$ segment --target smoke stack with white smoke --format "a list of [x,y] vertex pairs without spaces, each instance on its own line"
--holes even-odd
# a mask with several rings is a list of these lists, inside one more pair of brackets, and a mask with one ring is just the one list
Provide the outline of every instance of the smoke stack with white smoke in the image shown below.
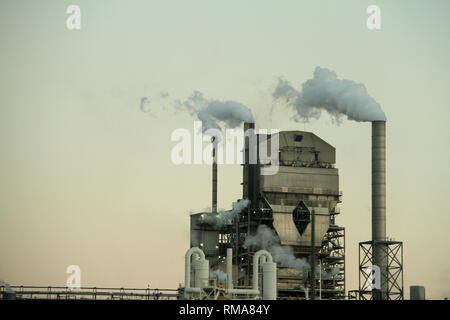
[[312,118],[319,118],[322,110],[326,111],[338,122],[343,114],[350,120],[361,121],[386,121],[386,117],[379,104],[373,98],[368,95],[366,87],[362,83],[357,83],[351,80],[339,79],[336,73],[326,68],[316,67],[313,78],[303,83],[301,92],[296,89],[286,80],[280,79],[272,95],[277,100],[281,100],[294,109],[297,113],[296,121],[300,119],[307,121]]
[[291,247],[287,246],[282,246],[279,244],[279,240],[278,236],[274,232],[274,231],[265,225],[259,225],[256,234],[248,236],[245,240],[244,244],[244,248],[253,247],[257,249],[264,249],[270,252],[272,256],[274,261],[284,266],[301,270],[304,268],[309,268],[309,264],[303,259],[298,258],[294,255]]
[[202,121],[203,125],[203,132],[205,132],[209,129],[216,129],[221,130],[220,122],[231,128],[235,128],[239,126],[244,122],[254,122],[254,118],[250,109],[244,105],[238,102],[229,100],[227,101],[222,101],[214,99],[206,99],[201,92],[195,91],[186,101],[176,101],[175,107],[179,110],[186,110],[192,115],[196,115],[198,119]]
[[364,85],[350,80],[338,79],[336,73],[324,68],[317,67],[314,72],[314,77],[302,84],[302,92],[298,91],[286,81],[281,78],[273,94],[273,98],[284,100],[290,106],[296,110],[298,116],[306,121],[312,118],[318,118],[322,110],[326,110],[332,117],[338,121],[342,115],[346,115],[349,120],[372,122],[372,240],[374,244],[373,253],[373,263],[381,269],[381,291],[374,296],[375,299],[384,299],[388,288],[388,280],[386,276],[387,260],[384,246],[376,243],[386,241],[386,132],[386,117],[380,106],[373,98],[369,96]]
[[217,158],[220,151],[221,144],[221,127],[218,123],[222,123],[229,128],[235,128],[241,125],[242,122],[254,122],[253,115],[249,108],[235,101],[222,101],[214,99],[206,99],[201,92],[196,91],[185,101],[176,101],[175,106],[176,109],[189,112],[192,116],[196,115],[198,119],[202,122],[202,133],[211,136],[212,150],[212,210],[215,214],[217,210]]

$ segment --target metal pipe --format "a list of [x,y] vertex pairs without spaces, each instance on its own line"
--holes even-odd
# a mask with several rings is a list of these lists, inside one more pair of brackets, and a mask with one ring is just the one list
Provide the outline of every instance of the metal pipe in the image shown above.
[[258,202],[260,173],[258,163],[258,137],[255,133],[255,123],[250,123],[244,122],[244,154],[243,163],[244,161],[243,170],[243,199],[249,199],[251,202],[250,209],[257,208]]
[[186,252],[185,257],[185,292],[184,294],[186,299],[188,297],[187,293],[195,292],[196,293],[200,293],[201,289],[199,288],[190,288],[190,284],[191,278],[190,280],[191,264],[191,257],[193,254],[197,254],[200,258],[200,260],[205,260],[205,255],[203,251],[200,248],[196,247],[192,247]]
[[254,254],[253,261],[253,290],[258,290],[258,281],[259,271],[258,273],[259,265],[259,258],[264,255],[265,256],[266,256],[268,262],[273,262],[271,254],[268,251],[264,250],[259,250]]
[[227,289],[233,289],[233,284],[232,265],[232,248],[227,248],[226,266],[227,278]]
[[315,211],[313,208],[311,211],[311,264],[310,282],[311,294],[311,300],[315,300],[316,295],[315,290],[315,284],[316,280],[315,275],[316,262],[315,251]]
[[319,274],[319,300],[322,300],[322,261],[320,258],[319,263],[320,267]]
[[239,251],[240,237],[239,222],[240,224],[240,216],[238,213],[235,218],[235,257],[236,267],[239,273],[240,268]]
[[373,263],[379,267],[381,272],[380,277],[381,282],[380,285],[381,294],[376,294],[375,299],[384,299],[387,291],[387,282],[386,275],[387,259],[385,251],[385,246],[378,242],[386,240],[386,121],[374,121],[372,124],[372,240],[374,248],[373,249]]
[[233,294],[250,295],[254,295],[256,296],[260,294],[259,290],[249,289],[228,289],[227,292],[229,294]]
[[[231,294],[252,295],[257,296],[261,293],[260,292],[257,288],[257,284],[255,290],[255,286],[253,283],[253,289],[235,289],[233,288],[232,277],[232,259],[233,255],[232,252],[232,248],[227,248],[227,288],[227,294]],[[255,262],[255,255],[257,260],[258,259],[259,259],[260,254],[256,255],[255,253],[254,260]],[[258,275],[256,275],[256,280],[258,279]],[[253,277],[253,282],[255,281],[255,277]]]
[[212,136],[211,141],[213,145],[212,152],[212,161],[213,159],[212,168],[212,211],[213,213],[217,213],[217,149],[217,140],[214,136],[213,138]]
[[273,262],[271,254],[265,250],[260,250],[254,254],[253,259],[253,284],[252,289],[234,289],[232,282],[232,249],[228,247],[227,252],[227,273],[228,283],[227,294],[242,294],[258,296],[260,295],[259,284],[258,286],[259,271],[258,273],[259,265],[259,260],[264,257],[265,261],[263,267],[263,276],[264,282],[267,287],[267,292],[264,292],[263,298],[268,299],[276,299],[276,264]]

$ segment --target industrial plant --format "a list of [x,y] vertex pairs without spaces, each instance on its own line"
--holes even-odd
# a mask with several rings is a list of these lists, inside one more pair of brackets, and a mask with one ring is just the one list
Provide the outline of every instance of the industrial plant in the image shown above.
[[[155,290],[148,288],[145,293],[122,289],[118,297],[168,298],[203,300],[235,299],[294,300],[339,300],[348,299],[371,300],[404,300],[403,243],[388,238],[386,231],[386,116],[378,103],[368,95],[363,85],[350,80],[338,79],[336,72],[316,66],[313,77],[303,84],[301,92],[281,78],[272,95],[275,101],[280,100],[303,118],[318,117],[322,109],[337,119],[344,114],[348,119],[371,124],[371,155],[372,195],[371,218],[372,234],[370,240],[359,243],[358,288],[349,290],[346,286],[346,254],[345,227],[339,221],[341,213],[338,205],[343,201],[339,183],[339,170],[336,166],[336,149],[312,132],[272,130],[270,135],[266,131],[256,132],[253,114],[249,108],[237,102],[208,99],[197,91],[185,102],[177,102],[176,109],[183,107],[199,120],[198,131],[210,138],[210,162],[212,170],[211,188],[212,194],[211,209],[189,215],[190,244],[185,256],[185,282],[176,289]],[[242,196],[233,203],[231,210],[218,210],[218,173],[223,144],[222,125],[233,128],[243,126],[238,140],[242,169]],[[424,297],[424,288],[411,288],[413,297]],[[60,296],[77,295],[73,292],[57,291]],[[43,291],[28,291],[40,295]],[[117,297],[113,289],[110,298]],[[28,293],[21,288],[23,297]],[[81,296],[89,293],[78,291]]]
[[[304,306],[338,316],[344,304],[370,312],[378,304],[413,305],[407,300],[448,300],[450,296],[450,196],[450,152],[449,99],[450,0],[378,1],[189,1],[27,1],[1,0],[2,43],[0,85],[1,134],[0,267],[0,304],[5,300],[58,300],[59,305],[74,303],[61,300],[133,300],[119,304],[143,305],[150,317],[161,313],[168,318],[223,318],[230,315],[251,318],[251,313],[240,313],[246,305],[269,307],[252,316],[275,317],[289,305],[305,315]],[[152,300],[174,300],[169,302],[148,303]],[[339,305],[328,309],[315,306]]]
[[[336,300],[350,299],[371,300],[403,300],[403,242],[389,240],[386,236],[386,121],[372,121],[372,240],[359,243],[359,288],[355,290],[346,290],[346,258],[345,227],[338,223],[340,212],[338,205],[342,201],[342,193],[339,188],[339,171],[336,165],[336,149],[312,132],[298,131],[283,131],[270,135],[256,134],[254,122],[245,122],[243,126],[242,198],[237,200],[230,211],[218,211],[217,207],[218,187],[217,139],[212,138],[212,202],[211,211],[190,214],[190,245],[185,257],[185,283],[177,289],[80,288],[76,290],[60,287],[17,287],[1,286],[3,299],[28,298],[66,299],[73,298],[96,299],[174,299],[217,300],[224,299],[305,300],[327,299]],[[277,164],[278,171],[263,175],[263,170],[274,164],[261,160],[259,150],[264,144],[265,152],[274,152],[272,145],[275,141],[278,146],[277,155],[270,154],[270,159]],[[425,299],[425,289],[420,286],[411,286],[411,299]]]
[[[245,141],[242,186],[242,199],[233,204],[232,215],[217,212],[217,162],[212,163],[212,211],[196,213],[190,216],[190,245],[200,257],[191,260],[191,255],[186,255],[186,298],[202,299],[206,297],[245,298],[264,298],[268,296],[280,299],[403,299],[403,255],[401,242],[389,241],[386,236],[385,183],[385,121],[373,121],[372,126],[372,240],[360,244],[359,289],[346,292],[345,279],[345,227],[338,224],[340,210],[336,207],[342,200],[342,193],[339,189],[339,172],[335,166],[336,152],[335,148],[311,132],[297,131],[280,131],[277,137],[279,141],[278,159],[279,171],[271,175],[261,175],[261,169],[270,164],[251,163],[250,141],[264,142],[270,145],[272,137],[261,137],[254,132],[254,123],[244,123]],[[257,291],[259,278],[258,259],[258,249],[264,249],[269,259],[276,261],[276,294],[266,295],[264,284],[271,286],[263,269],[262,292]],[[191,288],[191,281],[195,284],[195,288]],[[236,291],[234,284],[242,290]]]

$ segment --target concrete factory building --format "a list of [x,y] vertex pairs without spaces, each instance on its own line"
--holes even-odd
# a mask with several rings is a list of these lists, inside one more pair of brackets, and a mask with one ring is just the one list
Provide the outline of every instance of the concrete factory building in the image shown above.
[[[263,249],[269,252],[277,264],[276,275],[277,299],[306,299],[320,296],[324,299],[345,299],[345,229],[337,224],[336,217],[340,214],[337,205],[341,200],[338,170],[335,166],[336,152],[335,148],[311,132],[297,131],[283,131],[278,133],[279,145],[278,155],[279,165],[278,173],[271,175],[262,175],[261,170],[265,165],[249,161],[251,134],[260,143],[262,139],[267,139],[268,151],[273,137],[254,134],[254,123],[244,123],[244,132],[246,132],[243,171],[243,196],[240,202],[242,209],[237,210],[225,220],[219,219],[221,214],[216,212],[217,205],[216,200],[217,166],[213,166],[213,212],[203,212],[190,215],[190,229],[191,247],[199,247],[204,253],[211,270],[226,273],[232,248],[232,283],[243,288],[251,287],[253,279],[253,255],[259,250]],[[261,231],[275,236],[263,244],[256,242],[252,244],[248,239],[258,237]],[[228,285],[218,277],[217,286]]]

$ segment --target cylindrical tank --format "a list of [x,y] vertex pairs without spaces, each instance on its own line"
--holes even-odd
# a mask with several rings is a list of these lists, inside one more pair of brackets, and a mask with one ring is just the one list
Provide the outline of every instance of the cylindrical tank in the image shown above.
[[410,300],[425,300],[425,289],[423,286],[413,285],[415,286],[410,286]]
[[194,288],[198,288],[206,286],[209,278],[209,262],[206,258],[205,260],[194,260],[192,264],[193,265],[194,273]]
[[276,300],[277,298],[277,266],[275,262],[270,261],[262,264],[263,274],[263,299],[266,300]]

